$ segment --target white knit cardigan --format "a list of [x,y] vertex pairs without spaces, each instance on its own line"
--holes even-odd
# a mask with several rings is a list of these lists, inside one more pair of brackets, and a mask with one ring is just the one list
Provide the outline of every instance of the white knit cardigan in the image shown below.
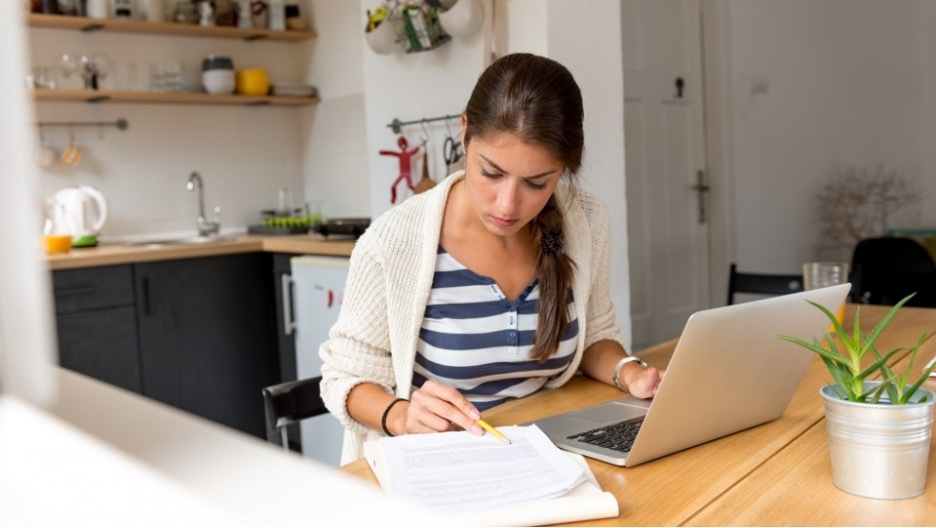
[[[464,176],[459,170],[428,192],[412,197],[376,219],[357,242],[351,256],[349,273],[339,317],[319,351],[323,361],[321,393],[328,410],[346,427],[341,464],[353,462],[363,456],[363,441],[382,437],[382,432],[373,430],[351,418],[346,407],[348,393],[359,383],[374,383],[400,398],[409,398],[418,338],[435,268],[444,208],[452,185]],[[571,193],[568,185],[562,184],[556,188],[557,203],[564,215],[565,252],[575,261],[575,274],[572,286],[579,326],[577,350],[567,370],[546,384],[547,389],[561,386],[576,373],[584,351],[595,342],[608,339],[622,342],[609,292],[609,263],[610,235],[607,209],[596,198],[581,190]]]

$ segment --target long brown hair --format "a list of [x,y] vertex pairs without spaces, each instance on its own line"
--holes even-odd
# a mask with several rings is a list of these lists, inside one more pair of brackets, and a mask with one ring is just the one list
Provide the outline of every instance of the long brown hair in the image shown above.
[[[472,138],[507,132],[526,142],[547,148],[564,167],[564,173],[571,178],[581,167],[584,149],[583,110],[581,92],[569,70],[551,59],[526,53],[519,53],[504,56],[493,63],[483,72],[473,90],[465,110],[466,127],[463,140],[466,147]],[[531,356],[544,363],[557,349],[569,324],[568,305],[575,263],[562,249],[564,222],[562,213],[553,196],[531,224],[534,234],[540,235],[541,243],[537,258],[540,291],[537,329]]]

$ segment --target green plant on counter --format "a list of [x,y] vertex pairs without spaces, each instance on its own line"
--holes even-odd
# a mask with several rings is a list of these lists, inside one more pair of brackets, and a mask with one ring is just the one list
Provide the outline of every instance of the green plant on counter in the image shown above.
[[[910,375],[918,349],[929,337],[925,332],[911,349],[909,364],[905,372],[898,377],[886,362],[897,353],[908,347],[897,347],[881,355],[875,346],[875,342],[901,307],[916,294],[910,294],[895,305],[868,335],[862,332],[859,325],[860,307],[855,310],[852,336],[848,334],[831,311],[815,302],[807,301],[822,311],[830,320],[841,347],[827,330],[824,342],[815,337],[811,343],[794,337],[780,335],[776,337],[809,349],[819,355],[835,382],[833,386],[838,396],[844,400],[863,403],[906,404],[931,373],[936,365],[924,369],[921,377],[910,384]],[[865,392],[863,382],[875,372],[880,372],[882,383]],[[868,367],[862,368],[862,360],[870,352],[875,359]],[[926,401],[925,395],[919,402]]]

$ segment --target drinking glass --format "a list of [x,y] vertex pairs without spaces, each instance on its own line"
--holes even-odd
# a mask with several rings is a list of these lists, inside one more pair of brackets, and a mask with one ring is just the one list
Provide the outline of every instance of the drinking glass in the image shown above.
[[[849,264],[845,262],[808,262],[803,264],[804,289],[808,291],[835,285],[847,283],[848,279]],[[836,316],[837,320],[842,323],[844,316],[845,304],[844,301],[838,309]]]

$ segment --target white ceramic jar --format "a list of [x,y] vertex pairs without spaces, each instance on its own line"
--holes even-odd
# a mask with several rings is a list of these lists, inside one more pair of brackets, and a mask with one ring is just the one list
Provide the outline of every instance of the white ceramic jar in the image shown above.
[[87,0],[86,6],[86,13],[89,18],[105,19],[109,17],[110,13],[110,6],[108,0]]

